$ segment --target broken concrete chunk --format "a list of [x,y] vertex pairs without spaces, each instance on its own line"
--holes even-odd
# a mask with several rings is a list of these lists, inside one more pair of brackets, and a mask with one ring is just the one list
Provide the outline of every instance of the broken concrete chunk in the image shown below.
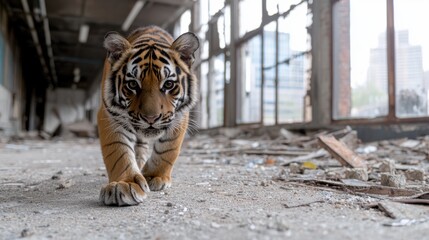
[[302,168],[301,170],[300,164],[296,163],[291,163],[289,166],[290,173],[297,174],[301,174],[302,172]]
[[394,187],[404,187],[406,183],[406,179],[404,175],[399,175],[401,174],[396,175],[387,173],[382,173],[381,176],[381,185],[385,186]]
[[417,140],[407,140],[399,145],[402,147],[409,148],[415,148],[421,144],[421,142]]
[[424,171],[420,169],[410,169],[406,171],[405,172],[405,176],[407,180],[416,181],[414,180],[420,181],[424,181]]
[[344,166],[350,166],[354,168],[367,168],[366,163],[363,159],[351,150],[343,143],[339,141],[335,138],[331,136],[318,136],[319,144],[325,149],[337,160]]
[[394,174],[396,169],[394,160],[386,158],[387,159],[383,159],[381,164],[379,168],[380,172]]
[[70,187],[74,185],[74,181],[71,179],[67,179],[69,180],[66,180],[60,183],[57,189],[65,189]]
[[346,169],[345,173],[345,177],[348,179],[355,179],[365,181],[369,180],[368,179],[368,173],[366,169],[364,168],[358,168],[354,169]]

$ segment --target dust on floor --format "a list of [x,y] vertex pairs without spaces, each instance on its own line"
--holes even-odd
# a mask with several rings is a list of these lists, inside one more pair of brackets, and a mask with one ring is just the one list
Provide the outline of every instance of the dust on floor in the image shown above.
[[[363,175],[345,173],[359,170],[343,166],[328,153],[319,148],[316,134],[309,136],[298,136],[284,130],[278,138],[240,134],[210,136],[201,134],[186,140],[180,157],[173,172],[173,184],[171,188],[160,192],[151,192],[143,204],[130,207],[105,207],[98,202],[99,189],[107,180],[97,140],[83,139],[43,141],[39,140],[23,140],[0,144],[0,239],[16,239],[24,237],[30,239],[287,239],[425,239],[429,228],[429,210],[425,193],[428,187],[426,175],[427,171],[426,139],[389,141],[361,145],[355,138],[347,140],[352,131],[320,133],[341,139],[368,164],[367,178],[360,179]],[[386,186],[380,182],[383,175],[404,176],[404,184],[396,186]],[[423,172],[423,179],[418,175],[415,179],[405,176],[415,169]],[[388,166],[388,157],[394,160],[392,169],[380,167],[385,161]],[[400,203],[396,200],[402,200],[418,204]]]

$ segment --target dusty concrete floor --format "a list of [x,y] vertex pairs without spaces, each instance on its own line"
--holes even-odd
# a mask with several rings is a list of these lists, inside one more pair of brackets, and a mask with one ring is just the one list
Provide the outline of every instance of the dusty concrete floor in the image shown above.
[[[429,222],[403,227],[387,227],[382,224],[391,220],[384,213],[376,209],[362,207],[378,199],[355,195],[333,190],[314,187],[296,183],[272,180],[284,168],[277,165],[254,164],[249,157],[230,162],[218,158],[180,157],[173,174],[173,187],[165,191],[150,193],[145,203],[130,207],[106,207],[99,204],[98,199],[99,190],[107,180],[97,141],[83,139],[66,141],[27,141],[6,145],[0,145],[0,239],[15,239],[23,237],[30,239],[366,239],[426,239],[428,235]],[[61,183],[67,183],[64,188],[59,187]]]

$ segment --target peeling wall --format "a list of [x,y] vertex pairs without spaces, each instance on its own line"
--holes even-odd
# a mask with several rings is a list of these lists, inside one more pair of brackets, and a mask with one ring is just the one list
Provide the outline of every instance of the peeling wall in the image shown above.
[[76,89],[70,89],[61,88],[53,90],[48,90],[47,93],[45,113],[44,124],[43,129],[44,131],[52,134],[59,126],[61,124],[65,125],[79,121],[85,119],[85,104],[86,94],[84,90]]

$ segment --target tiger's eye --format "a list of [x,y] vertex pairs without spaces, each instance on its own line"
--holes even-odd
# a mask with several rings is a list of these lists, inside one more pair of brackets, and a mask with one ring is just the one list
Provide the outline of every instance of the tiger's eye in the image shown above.
[[166,88],[164,89],[168,90],[174,87],[174,82],[170,80],[169,80],[165,82],[163,88]]
[[135,90],[137,87],[138,89],[138,83],[135,81],[129,81],[127,84],[127,85],[130,89]]

